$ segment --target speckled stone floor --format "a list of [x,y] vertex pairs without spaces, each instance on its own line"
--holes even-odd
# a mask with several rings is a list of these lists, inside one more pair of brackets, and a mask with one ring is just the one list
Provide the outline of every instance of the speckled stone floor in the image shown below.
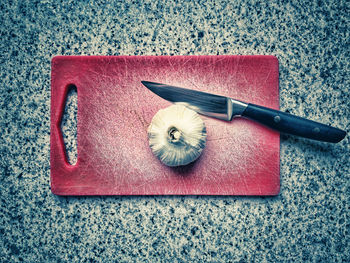
[[349,220],[350,165],[349,135],[339,144],[320,143],[284,135],[281,136],[281,193],[275,197],[218,197],[202,196],[118,197],[61,197],[53,195],[50,190],[49,138],[50,116],[50,60],[55,55],[143,55],[270,54],[278,57],[280,64],[280,105],[283,110],[350,131],[349,56],[349,2],[340,0],[328,1],[199,1],[145,1],[141,4],[136,1],[117,3],[81,1],[13,1],[0,2],[1,61],[0,134],[0,262],[349,262],[350,255]]

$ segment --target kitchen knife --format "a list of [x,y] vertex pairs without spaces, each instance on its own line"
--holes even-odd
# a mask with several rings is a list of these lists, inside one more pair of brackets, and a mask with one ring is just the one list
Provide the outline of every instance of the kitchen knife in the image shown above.
[[345,137],[346,132],[340,129],[329,126],[313,121],[276,110],[236,100],[231,98],[203,92],[147,81],[141,81],[142,84],[159,96],[173,103],[182,104],[201,114],[212,117],[224,120],[231,121],[233,117],[241,116],[258,122],[280,132],[316,140],[335,143],[340,141]]

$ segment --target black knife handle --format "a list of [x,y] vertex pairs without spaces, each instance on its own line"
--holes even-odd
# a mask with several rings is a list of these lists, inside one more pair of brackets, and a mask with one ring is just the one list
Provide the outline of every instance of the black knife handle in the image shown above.
[[340,129],[325,125],[320,123],[296,116],[283,112],[275,110],[252,104],[248,104],[242,116],[258,122],[280,132],[299,136],[320,141],[330,142],[335,143],[340,141],[346,136],[346,132]]

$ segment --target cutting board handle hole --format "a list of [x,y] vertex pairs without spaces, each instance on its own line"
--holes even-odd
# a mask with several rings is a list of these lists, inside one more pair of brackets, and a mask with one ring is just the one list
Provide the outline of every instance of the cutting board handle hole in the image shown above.
[[64,110],[62,116],[60,125],[61,133],[63,138],[66,160],[70,165],[75,165],[77,162],[77,122],[78,100],[77,87],[71,83],[67,88],[65,99]]

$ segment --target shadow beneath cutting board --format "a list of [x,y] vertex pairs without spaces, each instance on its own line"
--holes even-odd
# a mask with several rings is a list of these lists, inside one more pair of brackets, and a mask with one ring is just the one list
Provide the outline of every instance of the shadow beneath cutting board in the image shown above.
[[115,202],[126,202],[130,204],[129,202],[135,202],[145,204],[152,202],[163,204],[163,205],[173,207],[174,204],[190,204],[191,207],[205,203],[210,202],[210,204],[219,207],[216,203],[217,201],[221,206],[232,205],[235,203],[240,203],[248,205],[251,204],[259,204],[280,203],[284,198],[281,194],[274,196],[250,196],[228,195],[133,195],[103,196],[55,196],[56,201],[60,204],[61,207],[65,207],[69,204],[84,204],[89,203],[104,206],[107,204],[115,204]]

